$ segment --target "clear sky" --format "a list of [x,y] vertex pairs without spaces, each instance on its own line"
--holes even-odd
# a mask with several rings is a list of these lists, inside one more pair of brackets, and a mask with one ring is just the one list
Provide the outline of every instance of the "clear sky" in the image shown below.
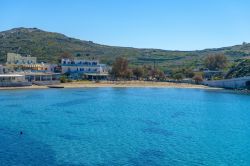
[[0,31],[2,31],[17,27],[36,27],[48,31],[63,33],[68,36],[103,44],[119,46],[128,46],[142,48],[160,48],[170,50],[191,50],[229,46],[242,43],[243,41],[250,42],[250,0],[0,0]]

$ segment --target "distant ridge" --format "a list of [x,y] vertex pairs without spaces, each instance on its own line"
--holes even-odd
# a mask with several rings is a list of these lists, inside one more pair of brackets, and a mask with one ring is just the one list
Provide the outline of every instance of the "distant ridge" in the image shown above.
[[197,51],[170,51],[159,49],[140,49],[128,47],[120,47],[97,44],[91,41],[86,41],[68,37],[62,34],[53,32],[47,32],[37,28],[25,28],[21,27],[5,31],[0,32],[0,62],[4,62],[6,57],[6,52],[17,52],[24,55],[26,54],[30,54],[37,57],[39,62],[46,62],[57,63],[62,54],[70,54],[76,57],[81,57],[88,58],[95,57],[100,59],[104,63],[111,64],[116,57],[122,56],[128,58],[133,65],[146,65],[144,64],[152,65],[155,61],[158,66],[165,69],[169,68],[184,67],[194,67],[201,66],[204,55],[218,53],[223,53],[229,57],[232,60],[244,57],[250,55],[250,43],[245,43],[231,47],[227,47],[212,49],[208,49]]

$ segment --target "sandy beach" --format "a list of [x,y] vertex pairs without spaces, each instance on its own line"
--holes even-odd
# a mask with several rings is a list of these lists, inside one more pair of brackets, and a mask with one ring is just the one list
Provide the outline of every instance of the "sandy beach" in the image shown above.
[[[65,88],[98,88],[105,87],[124,88],[128,88],[126,87],[134,88],[132,87],[139,88],[149,87],[156,88],[186,88],[205,89],[218,89],[220,88],[215,88],[202,85],[189,84],[185,83],[179,83],[165,82],[161,82],[141,81],[121,81],[117,82],[107,81],[103,81],[98,83],[90,81],[75,81],[77,82],[62,83],[55,85],[58,86],[62,86]],[[17,87],[0,87],[0,90],[19,89],[45,89],[49,87],[47,86],[43,86],[31,85],[33,86]]]

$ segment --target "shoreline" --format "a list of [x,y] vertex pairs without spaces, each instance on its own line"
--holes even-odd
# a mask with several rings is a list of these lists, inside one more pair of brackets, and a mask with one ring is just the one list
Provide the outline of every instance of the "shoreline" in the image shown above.
[[[223,88],[208,87],[208,86],[192,84],[184,83],[161,82],[141,81],[120,81],[116,82],[108,81],[103,81],[98,83],[90,81],[75,81],[77,82],[61,83],[54,86],[62,86],[65,88],[169,88],[198,89],[205,89],[218,90]],[[50,88],[48,86],[44,86],[32,85],[33,86],[15,87],[0,87],[0,90],[8,90],[27,89],[46,89]]]

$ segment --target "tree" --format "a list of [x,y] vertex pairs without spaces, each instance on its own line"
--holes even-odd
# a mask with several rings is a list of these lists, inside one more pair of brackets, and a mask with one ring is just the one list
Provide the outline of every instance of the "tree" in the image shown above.
[[192,69],[190,68],[182,68],[178,69],[172,70],[170,72],[170,76],[175,79],[179,80],[185,78],[193,78],[195,74],[194,73]]
[[215,55],[209,55],[205,58],[204,62],[206,67],[211,70],[216,70],[225,68],[227,65],[227,57],[223,54],[217,54]]
[[67,81],[65,76],[62,76],[60,79],[61,84],[62,83],[66,83]]
[[124,58],[120,57],[118,57],[112,65],[111,75],[115,78],[126,78],[128,75],[128,60]]
[[58,61],[60,64],[61,60],[62,59],[72,59],[75,57],[73,55],[68,52],[64,51],[66,52],[64,52],[59,55],[59,59]]
[[143,72],[143,77],[147,78],[148,80],[151,76],[152,71],[151,73],[152,69],[153,70],[152,66],[149,66],[143,65],[142,70],[143,68],[144,74]]
[[164,80],[166,77],[164,72],[159,70],[158,73],[157,79],[160,80]]
[[61,54],[61,58],[66,58],[70,59],[74,58],[74,56],[68,52],[64,51],[66,52],[64,52]]
[[125,74],[125,78],[130,80],[133,76],[133,71],[130,69],[128,69]]
[[184,77],[182,73],[175,73],[173,76],[174,79],[178,80],[178,81],[183,79]]
[[132,70],[133,71],[133,75],[137,78],[138,81],[142,76],[143,78],[144,73],[144,69],[141,67],[137,67]]
[[184,74],[186,78],[193,78],[195,75],[192,69],[188,68],[189,69],[184,69],[183,74]]
[[193,78],[193,79],[197,85],[198,84],[201,83],[203,80],[202,76],[200,75],[195,75]]

